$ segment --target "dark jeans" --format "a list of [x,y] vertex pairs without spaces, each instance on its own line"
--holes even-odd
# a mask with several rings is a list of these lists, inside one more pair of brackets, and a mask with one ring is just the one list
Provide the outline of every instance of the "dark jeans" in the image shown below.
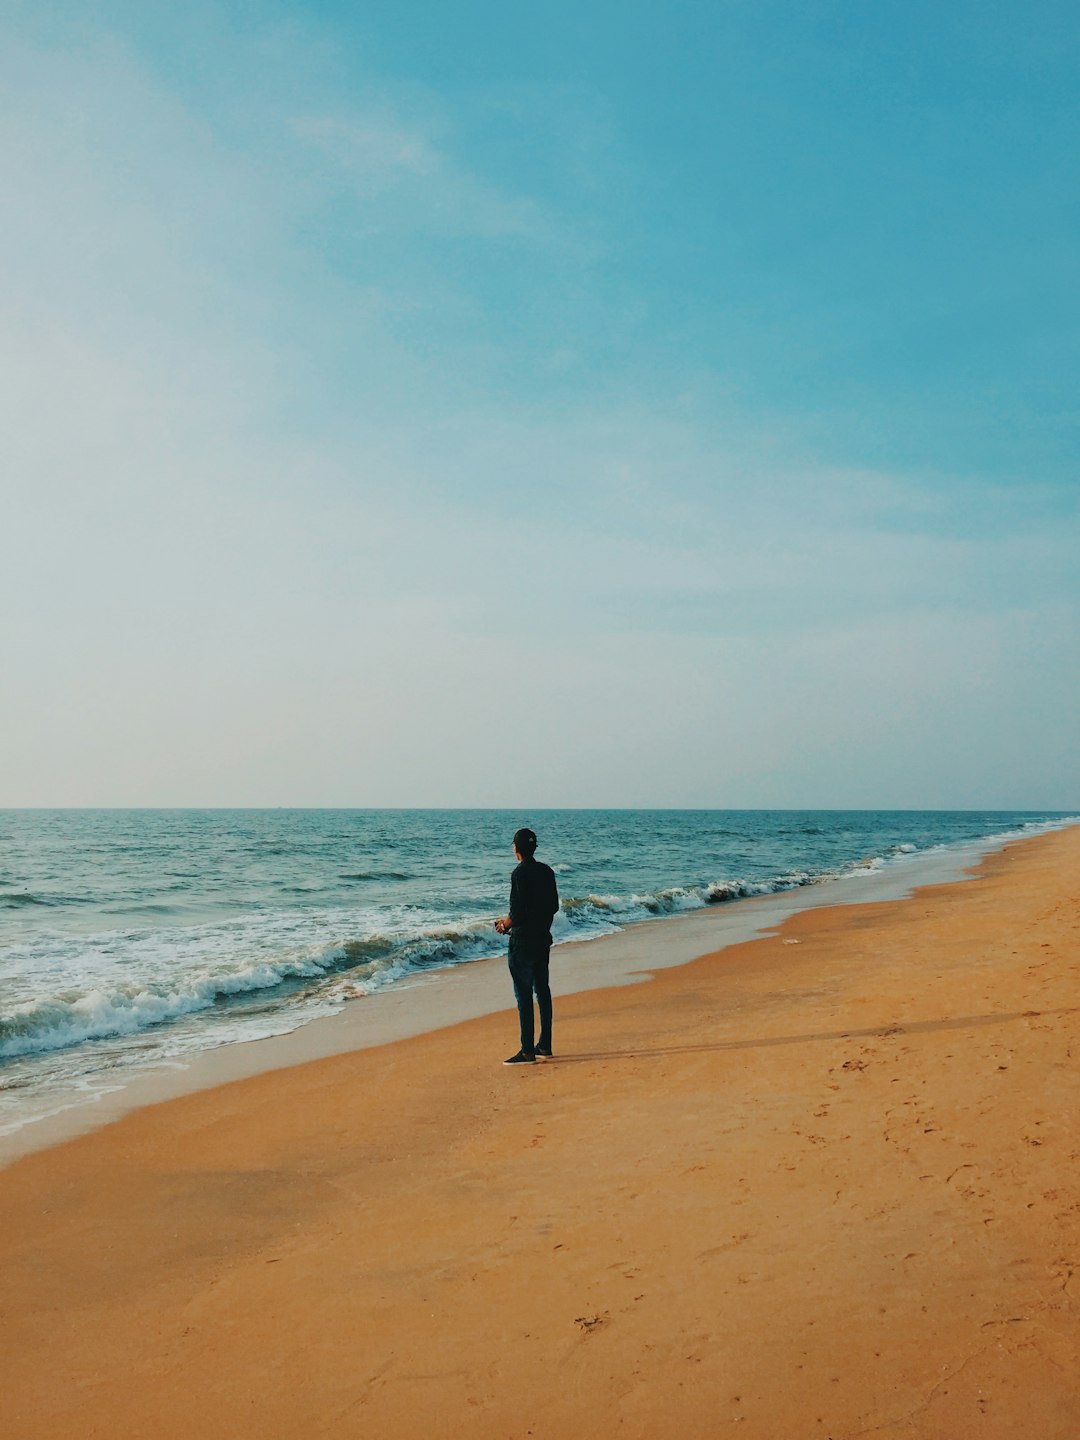
[[[552,1038],[552,1001],[549,980],[550,942],[547,937],[538,941],[529,941],[511,936],[508,959],[519,1015],[522,1053],[534,1054],[536,1047],[550,1051]],[[534,1042],[534,1021],[533,996],[534,990],[540,1017],[539,1039]]]

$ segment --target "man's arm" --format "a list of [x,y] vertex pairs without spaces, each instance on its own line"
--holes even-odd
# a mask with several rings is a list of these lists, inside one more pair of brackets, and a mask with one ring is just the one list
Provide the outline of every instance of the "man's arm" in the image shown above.
[[528,907],[527,901],[528,897],[522,871],[520,867],[512,871],[508,920],[508,929],[521,926],[526,926]]
[[509,914],[496,920],[495,925],[496,931],[501,934],[508,934],[515,923],[520,923],[521,915],[521,899],[518,884],[518,872],[514,870],[511,879],[510,908]]
[[558,911],[560,906],[560,900],[554,871],[549,868],[549,892],[548,899],[552,920]]

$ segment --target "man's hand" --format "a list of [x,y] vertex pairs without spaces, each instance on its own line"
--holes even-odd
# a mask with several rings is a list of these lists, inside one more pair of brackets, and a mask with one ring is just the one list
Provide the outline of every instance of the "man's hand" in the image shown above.
[[495,928],[498,934],[508,934],[511,928],[511,921],[509,916],[498,918],[495,922]]

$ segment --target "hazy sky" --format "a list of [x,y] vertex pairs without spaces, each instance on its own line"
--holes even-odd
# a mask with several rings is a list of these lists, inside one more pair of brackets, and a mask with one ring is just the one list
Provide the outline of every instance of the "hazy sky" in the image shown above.
[[0,805],[305,804],[1080,807],[1080,212],[1080,13],[1074,3],[783,0],[316,3],[0,0]]

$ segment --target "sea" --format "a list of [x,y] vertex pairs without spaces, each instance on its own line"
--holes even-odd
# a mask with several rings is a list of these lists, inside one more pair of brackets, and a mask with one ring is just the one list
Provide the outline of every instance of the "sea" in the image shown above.
[[378,990],[506,952],[492,922],[507,909],[513,832],[529,824],[541,839],[538,856],[556,871],[563,906],[552,928],[557,945],[598,936],[649,919],[837,879],[855,879],[933,850],[1058,827],[1077,818],[1053,812],[647,810],[136,810],[0,810],[0,1136],[152,1068],[185,1065],[198,1051],[284,1033],[358,1003]]

